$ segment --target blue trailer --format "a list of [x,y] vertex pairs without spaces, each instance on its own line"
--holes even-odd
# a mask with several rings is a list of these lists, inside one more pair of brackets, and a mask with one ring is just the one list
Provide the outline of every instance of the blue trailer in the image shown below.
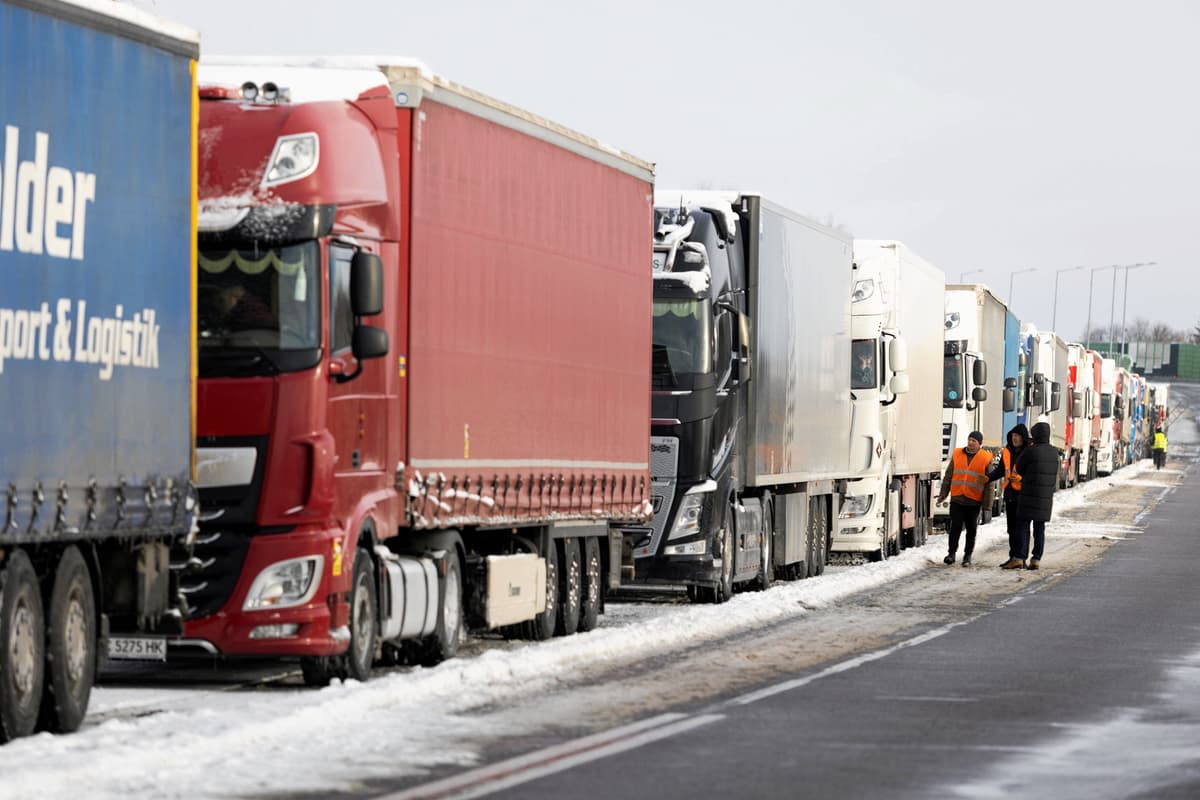
[[1012,395],[1011,400],[1006,397],[1004,405],[1003,424],[1005,435],[1017,424],[1020,406],[1020,390],[1023,374],[1023,367],[1020,322],[1011,310],[1007,310],[1005,325],[1005,353],[1003,377],[1003,386],[1007,395],[1011,389]]
[[105,657],[163,658],[167,637],[181,631],[181,597],[170,574],[170,548],[187,542],[196,516],[193,484],[195,163],[194,76],[199,37],[125,5],[52,0],[0,0],[0,358],[0,680],[0,742],[38,730],[73,731],[84,717],[96,669]]

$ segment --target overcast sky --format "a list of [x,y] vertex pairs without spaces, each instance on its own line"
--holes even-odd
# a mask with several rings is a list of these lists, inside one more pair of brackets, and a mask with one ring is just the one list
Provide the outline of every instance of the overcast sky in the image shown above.
[[[949,282],[984,281],[1006,300],[1012,271],[1037,267],[1014,278],[1013,310],[1045,331],[1051,327],[1055,270],[1157,261],[1159,265],[1129,271],[1128,315],[1190,329],[1200,322],[1200,280],[1192,238],[1200,218],[1200,5],[1187,2],[889,2],[885,0],[689,2],[532,0],[323,1],[133,0],[133,4],[199,30],[203,54],[394,54],[423,59],[436,73],[577,129],[657,164],[657,186],[753,189],[788,207],[842,226],[860,238],[898,238],[944,270]],[[1087,314],[1090,269],[1060,274],[1056,328],[1068,339],[1082,338]],[[1095,272],[1092,325],[1109,322],[1114,270]],[[1125,273],[1119,271],[1115,315],[1120,326]]]

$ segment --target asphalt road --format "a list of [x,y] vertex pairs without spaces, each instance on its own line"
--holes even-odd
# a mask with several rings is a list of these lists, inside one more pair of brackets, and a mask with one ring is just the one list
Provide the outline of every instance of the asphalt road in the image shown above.
[[[387,797],[679,797],[949,797],[1200,797],[1200,523],[1200,469],[1189,466],[1180,485],[1139,520],[1145,527],[1083,569],[1057,581],[1036,581],[999,602],[969,610],[951,621],[910,632],[907,639],[826,664],[807,667],[731,697],[691,703],[614,729],[581,737],[542,740],[539,747]],[[1200,391],[1176,388],[1196,408]]]

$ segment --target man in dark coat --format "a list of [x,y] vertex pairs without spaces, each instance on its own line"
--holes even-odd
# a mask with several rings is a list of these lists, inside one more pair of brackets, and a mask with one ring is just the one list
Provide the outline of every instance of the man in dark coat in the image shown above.
[[1022,528],[1028,528],[1028,523],[1022,525],[1018,513],[1018,496],[1022,485],[1015,467],[1017,461],[1029,442],[1030,436],[1027,427],[1019,423],[1008,432],[1006,447],[1001,452],[1001,460],[988,474],[989,481],[1004,480],[1003,494],[1009,543],[1009,558],[1000,566],[1004,569],[1025,568],[1025,551],[1027,544],[1022,545],[1020,533]]
[[1018,516],[1022,523],[1019,554],[1023,557],[1028,550],[1030,525],[1032,525],[1033,549],[1028,565],[1031,570],[1039,568],[1044,549],[1045,525],[1051,518],[1054,492],[1057,486],[1061,456],[1058,450],[1049,443],[1051,428],[1047,422],[1039,422],[1033,426],[1031,433],[1032,443],[1020,456],[1016,464],[1016,473],[1020,476],[1021,488],[1018,497]]

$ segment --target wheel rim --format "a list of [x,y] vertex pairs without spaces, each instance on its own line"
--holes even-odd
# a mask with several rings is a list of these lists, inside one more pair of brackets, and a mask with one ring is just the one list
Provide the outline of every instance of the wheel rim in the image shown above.
[[445,596],[443,604],[443,629],[446,633],[449,642],[457,642],[460,601],[459,576],[456,570],[448,570],[445,579]]
[[600,585],[600,560],[598,556],[594,554],[588,559],[587,570],[588,579],[587,592],[587,599],[590,604],[597,604],[599,601]]
[[83,598],[80,588],[76,585],[69,596],[66,616],[64,620],[64,640],[66,655],[66,667],[68,679],[73,686],[80,683],[85,672],[89,654],[89,644]]
[[568,575],[567,582],[568,594],[567,601],[571,602],[573,598],[577,598],[581,597],[580,583],[581,577],[581,566],[578,559],[573,559],[568,568]]
[[36,670],[36,641],[34,633],[34,615],[26,598],[22,597],[17,600],[10,636],[9,647],[13,686],[21,696],[27,696],[32,692]]
[[546,587],[546,606],[548,611],[552,609],[558,601],[558,586],[557,565],[552,561],[547,558],[546,576],[547,574]]

